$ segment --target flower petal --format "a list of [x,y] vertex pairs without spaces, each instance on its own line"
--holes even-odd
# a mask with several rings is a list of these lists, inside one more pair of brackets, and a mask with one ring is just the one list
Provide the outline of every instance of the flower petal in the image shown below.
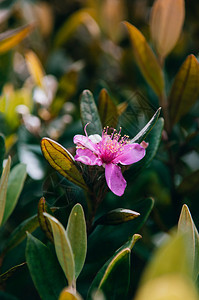
[[93,153],[91,150],[87,149],[82,149],[80,148],[76,150],[76,154],[74,158],[75,160],[84,163],[82,164],[91,165],[96,165],[101,166],[103,163],[100,158],[99,158],[94,154]]
[[114,164],[118,164],[119,163],[123,165],[129,165],[134,163],[142,159],[145,155],[145,150],[143,147],[136,143],[132,144],[129,144],[125,145],[122,151],[113,161]]
[[95,135],[90,135],[89,138],[91,141],[92,142],[95,144],[99,143],[102,139],[102,137],[98,134],[93,134]]
[[95,145],[88,137],[81,135],[75,135],[73,139],[73,142],[78,145],[82,145],[82,146],[91,150],[91,151],[96,152],[97,150],[96,146]]
[[122,169],[118,166],[113,164],[106,164],[105,169],[105,176],[107,184],[111,191],[118,196],[122,196],[126,187],[126,181],[123,176],[121,170]]

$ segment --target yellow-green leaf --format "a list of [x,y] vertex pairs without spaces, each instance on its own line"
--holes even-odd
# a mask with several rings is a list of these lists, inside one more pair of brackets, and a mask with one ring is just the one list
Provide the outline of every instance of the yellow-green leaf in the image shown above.
[[70,242],[66,232],[62,224],[55,218],[47,213],[44,213],[44,216],[46,216],[50,222],[52,228],[53,234],[53,235],[57,257],[62,268],[68,281],[69,286],[72,286],[75,280],[75,268],[74,259]]
[[25,56],[27,65],[31,76],[32,76],[36,84],[42,88],[43,87],[43,83],[42,82],[45,75],[45,73],[42,66],[40,61],[36,54],[32,51],[28,51]]
[[76,204],[73,208],[71,212],[69,217],[67,229],[67,233],[72,249],[74,257],[75,265],[75,277],[77,278],[79,275],[84,265],[85,260],[86,256],[87,246],[87,236],[86,225],[83,208],[80,204]]
[[185,61],[182,65],[174,80],[170,93],[168,103],[169,101],[169,107],[171,123],[174,125],[176,123],[181,119],[181,117],[185,115],[195,103],[199,95],[199,65],[197,59],[192,54],[187,57]]
[[179,274],[176,274],[172,275],[166,275],[159,278],[154,279],[150,280],[138,290],[138,292],[135,298],[135,300],[188,300],[197,300],[198,298],[197,292],[196,289],[193,284],[188,278],[177,275]]
[[62,175],[72,182],[83,188],[87,190],[87,187],[82,175],[78,169],[77,169],[75,161],[72,155],[62,146],[56,142],[48,138],[43,138],[41,142],[41,148],[44,156],[51,166]]
[[0,225],[1,225],[4,213],[6,201],[7,190],[9,174],[10,173],[11,157],[9,157],[7,161],[6,165],[3,171],[0,181]]
[[196,227],[193,220],[190,212],[188,206],[184,204],[182,208],[178,224],[178,229],[179,233],[186,233],[185,239],[186,237],[187,250],[188,248],[189,253],[191,253],[191,265],[193,272],[194,279],[197,279],[197,277],[199,273],[199,235]]
[[80,295],[80,294],[75,291],[76,290],[70,288],[70,287],[66,288],[61,292],[61,293],[59,297],[59,300],[83,300],[83,299]]
[[138,65],[143,75],[156,94],[157,94],[160,98],[164,91],[164,82],[163,73],[155,56],[153,52],[142,33],[134,26],[127,22],[124,22],[128,30],[130,37],[132,45],[135,58]]
[[27,37],[34,28],[35,27],[31,24],[27,24],[29,25],[22,26],[16,29],[7,31],[0,34],[0,53],[2,53],[6,52],[15,46],[19,43],[26,37]]
[[118,121],[118,114],[117,107],[112,100],[109,95],[106,89],[105,88],[101,90],[99,97],[98,105],[99,109],[98,109],[102,125],[103,126],[107,126],[111,127],[116,128]]
[[184,0],[163,0],[165,1],[160,0],[156,0],[153,5],[152,10],[150,21],[150,27],[152,39],[156,49],[158,53],[161,57],[166,57],[173,48],[178,40],[181,32],[184,20],[185,14],[185,9]]

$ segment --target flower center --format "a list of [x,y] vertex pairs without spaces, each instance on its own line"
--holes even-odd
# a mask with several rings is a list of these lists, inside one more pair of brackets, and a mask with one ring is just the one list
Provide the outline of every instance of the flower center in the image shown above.
[[114,159],[116,157],[122,153],[124,148],[124,145],[128,144],[128,136],[123,136],[121,139],[120,131],[121,133],[121,128],[118,134],[114,128],[112,134],[108,135],[108,129],[110,128],[106,127],[108,128],[104,128],[102,135],[102,139],[101,140],[98,144],[98,150],[100,154],[100,156],[103,162],[107,164],[112,162]]

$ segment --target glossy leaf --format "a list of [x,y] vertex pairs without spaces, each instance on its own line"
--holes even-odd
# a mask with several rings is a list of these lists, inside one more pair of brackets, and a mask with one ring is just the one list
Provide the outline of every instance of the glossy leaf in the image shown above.
[[84,90],[81,96],[80,103],[80,109],[82,122],[83,128],[88,122],[89,124],[86,129],[88,134],[88,135],[97,134],[101,135],[102,131],[102,126],[95,101],[92,94],[89,90]]
[[69,288],[65,288],[61,293],[59,297],[59,300],[83,300],[83,299],[80,295],[80,294],[73,290],[74,289]]
[[4,224],[9,217],[13,211],[17,203],[19,197],[23,188],[26,177],[26,165],[24,164],[17,164],[11,171],[9,176],[8,183],[8,188],[7,192],[5,208],[3,217],[2,224]]
[[53,235],[57,257],[62,268],[68,281],[69,286],[73,286],[72,285],[75,279],[75,267],[74,258],[71,245],[69,239],[65,230],[61,223],[55,218],[50,215],[44,212],[44,216],[46,216],[50,222],[52,228],[53,234]]
[[175,78],[170,92],[169,99],[169,106],[171,123],[174,125],[187,113],[194,104],[198,98],[199,94],[199,87],[198,83],[199,79],[199,65],[197,60],[194,55],[189,55],[184,62],[180,68]]
[[79,275],[84,265],[87,249],[87,234],[86,225],[83,208],[80,204],[76,204],[73,208],[70,214],[67,227],[67,235],[69,239],[73,254],[74,258],[75,266],[75,277],[76,279]]
[[[115,253],[103,266],[97,274],[93,281],[89,290],[87,300],[91,300],[94,292],[101,288],[107,299],[121,299],[121,294],[125,299],[125,296],[128,291],[129,281],[130,253],[135,244],[141,237],[139,234],[135,234],[133,237],[115,252]],[[112,290],[112,295],[110,294]],[[122,276],[121,274],[122,271]]]
[[134,55],[137,63],[144,77],[149,84],[157,95],[160,97],[163,93],[164,89],[164,80],[162,71],[156,58],[153,52],[147,42],[145,38],[139,30],[134,26],[127,22],[124,22],[125,26],[126,26],[129,33],[132,44]]
[[71,15],[63,25],[59,31],[58,32],[55,41],[55,47],[59,47],[66,43],[74,33],[80,25],[85,25],[88,30],[91,34],[92,36],[97,37],[99,36],[99,28],[97,24],[92,16],[92,11],[87,9],[81,9]]
[[4,273],[0,275],[0,285],[6,282],[7,280],[8,279],[18,270],[25,265],[26,265],[26,263],[22,263],[20,264],[15,266],[11,268],[7,271]]
[[106,88],[102,89],[99,95],[98,108],[99,106],[99,113],[101,121],[103,127],[110,126],[108,127],[116,128],[118,121],[118,111],[117,107],[112,100],[109,95],[106,89],[104,89]]
[[175,300],[188,300],[186,299],[193,300],[197,300],[198,298],[197,292],[196,289],[191,281],[185,277],[182,277],[182,276],[178,274],[173,274],[175,275],[169,275],[161,276],[160,278],[156,278],[152,280],[150,280],[138,290],[138,292],[134,300]]
[[185,12],[185,7],[184,0],[166,0],[164,1],[160,0],[156,0],[153,5],[150,20],[150,24],[151,36],[156,49],[158,53],[161,57],[166,57],[168,54],[174,47],[178,40],[181,33],[182,27],[184,22]]
[[136,218],[140,215],[139,213],[131,210],[130,209],[118,208],[119,209],[115,209],[107,213],[95,221],[94,226],[99,225],[118,225],[132,220]]
[[7,193],[8,181],[10,170],[11,161],[11,157],[9,157],[7,161],[1,177],[0,182],[0,226],[2,223],[3,217],[6,204],[6,197]]
[[39,227],[39,223],[37,215],[35,215],[31,217],[22,222],[19,226],[15,228],[15,229],[11,234],[6,242],[6,243],[4,246],[4,251],[5,253],[12,249],[21,243],[26,237],[26,232],[32,233],[33,231]]
[[42,300],[57,300],[61,291],[64,287],[66,285],[66,281],[63,273],[55,257],[47,247],[40,241],[28,233],[27,235],[26,258],[31,277],[38,292]]
[[0,134],[0,176],[2,175],[3,167],[3,161],[5,153],[5,141],[3,135]]
[[[149,216],[153,208],[154,204],[154,200],[152,198],[148,198],[137,202],[133,206],[133,210],[140,212],[140,217],[136,218],[129,222],[123,224],[117,227],[117,229],[110,226],[98,226],[92,234],[92,238],[88,239],[88,257],[87,259],[89,263],[103,258],[103,257],[111,256],[113,252],[115,252],[121,245],[125,243],[129,236],[136,234],[145,223]],[[100,250],[103,244],[103,252]]]
[[15,46],[19,43],[30,34],[34,27],[32,24],[30,24],[23,26],[19,27],[16,29],[7,31],[0,34],[0,53],[2,53],[6,52]]
[[199,235],[196,227],[193,220],[190,212],[188,206],[184,204],[182,208],[178,224],[178,229],[179,233],[186,233],[186,237],[185,235],[186,241],[187,251],[192,254],[191,255],[191,267],[193,272],[193,276],[196,280],[199,273]]
[[87,189],[87,187],[82,176],[80,172],[76,166],[76,163],[72,155],[62,146],[56,142],[48,138],[43,138],[41,142],[41,148],[44,156],[51,166],[62,175],[72,182],[85,189]]
[[44,197],[41,197],[38,204],[38,220],[41,228],[44,232],[48,239],[52,242],[53,242],[53,235],[51,226],[49,221],[47,217],[43,215],[44,212],[51,213],[51,211],[48,207],[47,205]]
[[25,56],[27,65],[31,76],[33,77],[34,81],[37,85],[41,87],[43,86],[42,84],[43,78],[45,75],[43,68],[39,59],[33,51],[28,51]]
[[175,235],[159,248],[157,249],[144,272],[141,283],[143,284],[150,280],[166,275],[176,274],[177,273],[183,276],[188,276],[188,277],[192,275],[192,270],[190,264],[190,254],[188,254],[186,250],[185,239],[185,235]]
[[156,123],[160,114],[160,112],[161,108],[159,108],[150,120],[144,127],[131,141],[131,143],[141,143],[146,137],[152,129]]

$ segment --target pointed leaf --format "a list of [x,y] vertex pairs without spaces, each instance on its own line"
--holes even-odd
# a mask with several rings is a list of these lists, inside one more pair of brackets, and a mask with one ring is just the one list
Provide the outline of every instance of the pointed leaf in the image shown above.
[[165,58],[172,49],[173,49],[179,38],[182,28],[184,20],[185,14],[185,7],[184,0],[168,0],[164,1],[160,0],[156,0],[153,5],[152,10],[150,21],[150,27],[152,39],[156,49],[159,55]]
[[62,175],[72,182],[76,184],[84,189],[88,189],[81,174],[76,166],[76,163],[72,155],[62,146],[56,142],[48,138],[43,138],[41,142],[41,148],[44,156],[51,166]]
[[26,165],[24,164],[18,164],[11,170],[8,181],[8,186],[6,200],[5,209],[3,217],[2,224],[4,224],[9,217],[13,211],[17,203],[19,197],[23,188],[26,177]]
[[131,143],[140,143],[145,139],[148,134],[152,129],[156,123],[160,114],[160,112],[161,108],[159,108],[150,120],[145,126],[131,141]]
[[188,206],[184,204],[182,208],[178,224],[178,229],[179,233],[187,233],[186,238],[186,243],[188,252],[191,253],[191,261],[192,259],[191,265],[193,272],[194,279],[197,279],[197,277],[199,273],[199,235],[196,227],[193,220],[190,212]]
[[4,253],[8,252],[10,250],[15,247],[23,241],[26,237],[26,232],[32,233],[35,229],[39,227],[39,223],[37,215],[35,215],[31,217],[22,222],[19,226],[15,228],[15,229],[11,234],[6,242],[6,243],[4,246]]
[[43,215],[44,212],[46,212],[50,214],[52,213],[50,209],[47,205],[44,197],[41,197],[38,204],[38,220],[41,228],[44,232],[49,240],[52,242],[53,242],[53,235],[51,226],[49,221],[48,218]]
[[7,189],[8,185],[8,181],[10,170],[11,161],[11,157],[9,156],[8,160],[7,160],[5,168],[4,167],[3,173],[0,180],[0,225],[1,225],[3,218],[6,202]]
[[20,264],[15,266],[11,268],[7,271],[4,273],[0,275],[0,285],[6,282],[7,280],[8,279],[19,269],[25,265],[26,265],[26,263],[22,263]]
[[79,275],[84,265],[87,249],[87,236],[86,225],[83,208],[80,204],[76,204],[73,208],[70,214],[67,227],[67,234],[72,248],[73,256],[74,254],[75,270],[75,277],[76,279]]
[[29,25],[22,26],[16,29],[7,31],[0,34],[0,53],[2,53],[6,52],[15,46],[19,43],[26,37],[27,37],[34,28],[35,27],[31,24],[27,24]]
[[198,86],[199,78],[199,65],[197,60],[194,55],[190,54],[182,65],[174,80],[170,93],[169,98],[169,106],[171,123],[174,125],[181,119],[181,117],[185,115],[195,103],[199,95],[199,84]]
[[40,241],[28,233],[27,238],[26,254],[26,258],[28,266],[32,279],[37,290],[42,300],[57,300],[61,291],[64,287],[66,285],[66,281],[63,273],[55,257],[47,247]]
[[[141,237],[139,234],[135,234],[130,240],[117,250],[113,256],[106,262],[97,274],[93,281],[89,290],[87,300],[92,299],[93,292],[96,292],[97,289],[101,288],[108,300],[109,299],[121,299],[120,296],[122,292],[124,297],[127,292],[128,292],[129,278],[130,254],[131,251],[135,244]],[[111,288],[112,290],[112,294],[110,297]],[[120,277],[121,272],[122,272],[122,276]],[[121,268],[120,270],[119,272],[119,268]]]
[[164,89],[164,80],[162,71],[154,54],[147,42],[145,38],[139,30],[134,26],[127,22],[124,22],[124,23],[128,30],[132,44],[134,55],[137,63],[143,75],[156,94],[160,97],[163,93]]
[[117,107],[112,100],[109,95],[106,89],[105,88],[101,90],[99,97],[98,108],[99,106],[99,113],[101,121],[103,127],[110,126],[108,127],[116,128],[118,121],[118,111]]
[[87,131],[88,135],[96,134],[100,134],[101,136],[102,130],[102,126],[98,112],[97,107],[94,100],[92,93],[88,90],[84,90],[81,96],[80,103],[80,108],[82,123],[82,124],[84,128],[87,123],[90,123],[88,127],[87,126]]
[[5,153],[5,141],[3,135],[0,134],[0,176],[2,175],[3,167],[3,161]]
[[117,225],[127,222],[136,218],[140,215],[139,213],[129,209],[117,208],[119,209],[115,209],[107,213],[95,221],[94,226],[101,225]]
[[27,65],[31,76],[33,77],[35,83],[42,88],[43,85],[42,84],[43,78],[45,75],[43,68],[39,59],[33,51],[28,51],[25,56]]
[[50,222],[52,228],[55,246],[57,257],[62,268],[68,281],[69,287],[73,284],[75,277],[75,266],[74,259],[70,242],[65,230],[61,223],[58,220],[47,213],[43,213],[48,219]]
[[169,275],[178,273],[182,275],[182,276],[186,276],[190,277],[192,274],[190,263],[190,254],[188,254],[186,250],[185,239],[185,235],[176,235],[171,238],[163,245],[158,249],[156,251],[149,263],[142,277],[142,284],[143,284],[152,279],[160,277],[167,274]]

